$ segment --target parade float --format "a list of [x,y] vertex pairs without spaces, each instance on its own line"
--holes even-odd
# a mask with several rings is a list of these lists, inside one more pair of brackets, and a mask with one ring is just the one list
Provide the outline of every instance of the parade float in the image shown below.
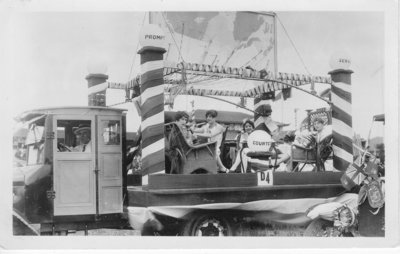
[[[351,90],[351,80],[350,59],[338,56],[333,59],[332,69],[327,77],[287,73],[232,66],[182,62],[173,63],[162,60],[167,53],[165,33],[155,24],[144,26],[140,38],[140,47],[141,76],[126,83],[107,82],[107,75],[92,72],[87,76],[89,91],[89,107],[48,108],[28,111],[18,117],[28,131],[25,143],[27,147],[26,166],[16,167],[13,187],[14,199],[14,225],[25,228],[20,232],[34,234],[54,234],[71,230],[88,230],[96,228],[129,228],[139,230],[145,235],[234,236],[238,226],[249,220],[307,227],[306,235],[335,235],[321,232],[327,229],[314,221],[321,219],[331,223],[340,236],[357,235],[358,217],[358,186],[364,183],[366,168],[375,168],[376,162],[366,161],[364,156],[357,160],[353,145]],[[221,96],[254,99],[253,115],[257,134],[252,137],[249,146],[255,150],[254,156],[267,162],[261,166],[249,163],[244,173],[227,174],[218,172],[215,142],[193,145],[180,138],[180,142],[170,143],[171,132],[178,140],[180,130],[173,123],[165,123],[165,94],[200,96],[210,98]],[[305,96],[315,96],[326,102],[328,110],[311,112],[310,118],[323,114],[332,126],[332,134],[326,145],[332,152],[321,161],[321,149],[317,145],[306,148],[292,147],[297,163],[310,166],[312,170],[307,171],[299,169],[292,172],[276,172],[275,140],[265,130],[271,128],[266,121],[265,105],[270,103],[271,95],[279,91],[290,92],[291,89],[302,90]],[[107,107],[105,100],[105,89],[124,89],[130,102],[134,103],[141,115],[141,126],[140,151],[141,155],[140,186],[127,171],[126,119],[124,110]],[[82,153],[66,149],[77,145],[74,134],[84,124],[91,132],[91,152]],[[331,86],[331,98],[327,99],[301,88],[306,84],[324,83]],[[383,206],[382,181],[376,181],[364,192],[371,199],[379,194],[372,206],[379,208]],[[195,77],[211,77],[222,82],[210,85],[206,81],[189,83]],[[166,165],[167,154],[172,148],[179,163]],[[272,36],[275,30],[275,15],[268,12],[269,25]],[[327,160],[331,160],[333,167],[329,172],[322,166]],[[240,81],[240,89],[235,89],[227,80]],[[35,230],[31,224],[40,224],[40,230]],[[373,179],[381,177],[375,174]]]

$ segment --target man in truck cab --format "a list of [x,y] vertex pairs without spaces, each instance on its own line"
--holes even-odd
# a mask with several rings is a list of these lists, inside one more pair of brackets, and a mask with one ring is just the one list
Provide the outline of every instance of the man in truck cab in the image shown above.
[[78,145],[73,148],[72,149],[73,152],[91,152],[91,131],[90,126],[86,125],[80,125],[74,132],[74,133],[76,136],[78,141]]

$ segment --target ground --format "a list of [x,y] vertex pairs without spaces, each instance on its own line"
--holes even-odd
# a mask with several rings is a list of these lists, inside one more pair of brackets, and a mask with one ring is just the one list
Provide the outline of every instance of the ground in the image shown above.
[[[268,224],[262,225],[255,223],[250,223],[246,226],[239,226],[236,232],[237,236],[278,236],[282,237],[289,236],[295,237],[302,236],[305,228],[300,226],[298,227],[289,225],[282,225]],[[88,231],[88,236],[140,236],[140,230],[114,229],[95,229]],[[84,236],[84,231],[70,231],[67,236]],[[32,225],[33,227],[38,229],[40,225]]]

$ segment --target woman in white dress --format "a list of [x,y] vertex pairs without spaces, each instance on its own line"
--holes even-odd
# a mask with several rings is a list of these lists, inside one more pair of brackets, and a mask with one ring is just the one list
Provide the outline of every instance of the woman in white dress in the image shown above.
[[197,137],[207,138],[208,142],[212,142],[216,141],[217,142],[216,147],[217,150],[216,155],[217,162],[221,172],[227,172],[227,170],[223,164],[220,158],[220,148],[224,131],[225,131],[225,128],[221,125],[216,122],[216,118],[218,114],[219,113],[215,110],[208,110],[206,113],[206,118],[207,124],[206,124],[199,128],[192,127],[192,131],[194,135],[195,139],[197,135]]

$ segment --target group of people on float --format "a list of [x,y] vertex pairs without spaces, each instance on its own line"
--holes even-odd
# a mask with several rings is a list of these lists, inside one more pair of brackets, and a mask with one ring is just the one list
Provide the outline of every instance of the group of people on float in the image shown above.
[[[223,164],[220,158],[220,148],[225,127],[215,121],[219,112],[215,110],[208,110],[205,115],[207,123],[198,128],[193,124],[188,124],[189,118],[189,114],[184,111],[179,111],[176,113],[175,120],[187,142],[192,145],[194,140],[201,138],[205,138],[209,142],[216,142],[217,152],[216,157],[220,172],[228,173],[237,171],[239,165],[246,165],[249,159],[247,154],[250,150],[247,146],[247,141],[250,134],[256,129],[253,121],[249,119],[243,119],[242,129],[236,138],[238,144],[236,158],[233,164],[230,168],[226,168]],[[279,152],[276,164],[278,171],[292,171],[291,154],[292,144],[304,147],[310,145],[300,141],[302,136],[304,141],[311,134],[316,142],[323,140],[326,136],[331,135],[332,131],[331,127],[325,125],[325,121],[319,117],[315,117],[312,122],[315,131],[306,135],[298,133],[298,140],[296,137],[296,133],[292,131],[287,132],[277,147]],[[270,127],[269,123],[273,123],[271,116],[272,110],[270,105],[266,104],[261,109],[261,121],[265,125],[260,128],[266,131],[276,140],[278,135],[278,128]],[[247,170],[241,167],[241,172],[243,173]]]
[[215,110],[208,110],[205,115],[207,123],[198,128],[196,125],[188,125],[189,116],[186,112],[182,111],[178,111],[175,117],[175,121],[179,127],[182,133],[186,140],[189,144],[193,144],[193,140],[200,138],[207,139],[208,142],[216,142],[217,151],[216,153],[216,157],[220,172],[227,172],[226,168],[223,164],[220,158],[220,148],[222,141],[223,134],[225,130],[223,126],[216,122],[216,118],[219,113]]

